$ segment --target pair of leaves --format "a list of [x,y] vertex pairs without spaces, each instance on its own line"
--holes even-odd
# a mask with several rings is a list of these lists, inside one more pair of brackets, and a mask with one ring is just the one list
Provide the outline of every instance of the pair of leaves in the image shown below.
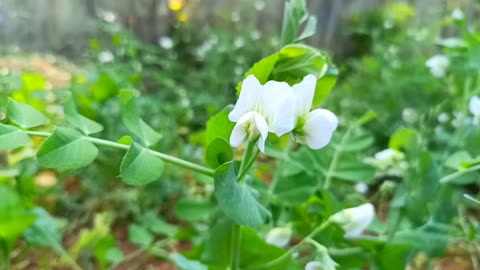
[[[295,44],[286,46],[278,52],[267,57],[258,62],[245,74],[245,78],[250,75],[254,75],[263,85],[269,80],[284,81],[291,85],[298,83],[307,75],[312,74],[317,77],[317,81],[314,98],[312,103],[313,107],[317,107],[326,97],[335,84],[337,78],[338,72],[326,52],[305,45]],[[237,84],[237,93],[240,93],[242,83]]]
[[[316,28],[317,20],[315,16],[309,14],[307,9],[305,0],[291,0],[286,2],[281,36],[281,42],[282,46],[292,43],[297,42],[310,37],[315,34]],[[299,34],[300,26],[305,23],[305,27],[301,33]]]

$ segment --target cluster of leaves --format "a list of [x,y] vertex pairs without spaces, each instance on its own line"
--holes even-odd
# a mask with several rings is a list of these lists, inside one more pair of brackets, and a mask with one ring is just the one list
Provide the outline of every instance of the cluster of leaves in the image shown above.
[[[287,249],[268,244],[264,236],[273,227],[291,227],[295,237],[305,237],[337,211],[369,201],[377,206],[377,217],[368,230],[369,237],[344,239],[342,229],[333,225],[313,239],[328,248],[328,254],[344,269],[359,269],[368,266],[374,269],[402,270],[414,263],[418,253],[433,258],[442,257],[452,240],[474,249],[480,227],[477,219],[466,214],[471,209],[479,209],[476,203],[465,198],[464,194],[474,195],[478,187],[480,127],[471,118],[462,119],[461,127],[447,126],[439,133],[437,117],[440,111],[466,110],[466,101],[478,88],[478,34],[459,22],[462,35],[456,42],[459,46],[444,48],[454,64],[450,68],[450,76],[441,80],[431,77],[425,65],[424,52],[434,47],[427,37],[418,41],[411,31],[405,31],[414,10],[403,4],[395,4],[373,15],[371,25],[368,20],[355,31],[369,34],[373,42],[372,52],[343,66],[345,79],[329,98],[325,99],[336,82],[338,72],[326,52],[296,43],[314,33],[315,18],[307,13],[305,1],[293,0],[287,2],[281,42],[284,47],[256,63],[242,76],[255,75],[262,84],[269,80],[285,81],[292,85],[310,73],[318,78],[314,106],[330,104],[341,114],[340,127],[329,145],[318,151],[291,145],[286,137],[277,138],[270,135],[266,155],[254,167],[253,175],[243,172],[228,141],[234,124],[228,120],[231,105],[213,115],[220,105],[233,101],[235,83],[243,78],[230,77],[237,65],[248,66],[261,54],[252,46],[209,51],[202,59],[196,57],[182,35],[172,37],[175,50],[159,49],[143,44],[127,33],[110,32],[108,23],[105,30],[111,34],[111,40],[91,40],[92,55],[96,56],[106,49],[103,44],[108,42],[115,59],[107,63],[97,62],[87,69],[93,72],[93,78],[76,76],[69,91],[57,91],[56,97],[63,100],[63,114],[44,114],[45,109],[34,92],[45,87],[38,75],[24,74],[20,79],[22,86],[2,102],[7,119],[0,126],[0,149],[21,152],[39,146],[38,136],[46,137],[36,154],[36,160],[40,166],[59,170],[61,176],[88,172],[94,182],[110,180],[118,175],[126,184],[136,185],[138,189],[114,189],[107,193],[96,192],[104,210],[116,210],[95,215],[91,228],[82,230],[75,244],[66,251],[62,246],[63,226],[42,208],[34,207],[37,199],[27,197],[39,168],[30,157],[10,171],[0,171],[0,246],[6,259],[21,235],[29,245],[52,248],[73,269],[80,258],[94,258],[100,268],[114,267],[143,253],[171,261],[181,269],[196,270],[229,268],[235,224],[241,224],[240,263],[241,269],[266,269],[265,264],[285,255],[285,261],[267,268],[297,270],[318,255],[315,250],[304,248],[295,259]],[[196,132],[189,138],[196,146],[185,144],[185,148],[204,149],[203,157],[209,169],[160,153],[174,149],[182,155],[192,156],[192,152],[178,150],[177,126],[185,126]],[[139,246],[139,250],[125,257],[111,229],[117,221],[127,222],[128,240]],[[395,173],[384,169],[373,156],[376,151],[387,147],[401,154],[402,160],[390,160]],[[165,183],[177,181],[183,196],[159,211],[166,193],[178,194],[176,188]],[[190,166],[201,173],[192,174],[167,168],[162,176],[166,162]],[[406,107],[416,110],[418,119],[412,123],[400,117]],[[177,243],[186,240],[193,244],[192,251],[180,253]],[[249,58],[224,66],[225,60],[239,55]],[[227,33],[217,36],[223,45],[234,43]],[[440,105],[423,114],[420,109],[443,101]],[[361,183],[371,190],[363,194],[355,189]],[[180,118],[198,109],[206,110],[187,119]],[[142,203],[146,196],[159,203]],[[76,208],[59,200],[67,210]],[[188,107],[181,104],[186,98],[192,103]],[[211,115],[204,132],[202,123]],[[185,89],[202,89],[191,94]],[[386,19],[393,27],[384,27]],[[212,101],[212,93],[221,95]],[[157,93],[150,90],[162,85]],[[187,81],[184,74],[193,74]],[[224,89],[233,89],[226,96]],[[218,89],[208,93],[203,89]]]

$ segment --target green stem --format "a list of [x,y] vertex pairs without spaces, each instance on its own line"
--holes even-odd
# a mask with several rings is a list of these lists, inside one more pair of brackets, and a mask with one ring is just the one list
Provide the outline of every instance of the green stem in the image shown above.
[[[239,270],[240,262],[240,256],[241,234],[241,225],[237,224],[233,225],[232,233],[231,250],[230,265],[229,270]],[[254,163],[257,157],[259,152],[254,153],[255,145],[255,141],[250,141],[245,150],[241,164],[239,169],[239,173],[237,177],[237,181],[242,184],[244,177],[248,171]]]
[[281,256],[267,263],[249,268],[248,270],[257,270],[270,269],[278,264],[282,262],[290,256],[295,252],[304,244],[310,242],[310,240],[314,238],[318,233],[322,231],[330,225],[330,221],[328,220],[322,224],[322,225],[318,227],[307,236],[300,242],[296,245],[291,248],[285,253]]
[[[150,150],[152,154],[158,157],[166,162],[174,164],[197,172],[209,176],[214,176],[214,170],[182,159],[152,150]],[[98,145],[106,146],[118,149],[128,150],[130,146],[128,145],[118,143],[106,140],[90,137],[87,136],[88,140]],[[29,131],[25,131],[27,134],[35,136],[48,137],[52,135],[52,133],[45,132]]]
[[479,170],[480,170],[480,164],[455,172],[444,177],[440,179],[440,183],[447,183],[465,174]]
[[337,146],[335,150],[335,152],[329,167],[326,174],[325,181],[323,186],[323,190],[328,190],[330,186],[333,177],[333,173],[335,172],[337,166],[340,159],[341,154],[343,150],[343,145],[346,143],[350,136],[351,131],[353,126],[346,131],[346,132]]
[[235,224],[233,225],[232,234],[231,249],[230,266],[229,270],[239,270],[240,260],[240,254],[241,234],[241,225]]

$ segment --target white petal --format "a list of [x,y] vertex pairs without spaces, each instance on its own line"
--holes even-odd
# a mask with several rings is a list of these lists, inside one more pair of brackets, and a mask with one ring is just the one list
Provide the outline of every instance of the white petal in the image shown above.
[[373,220],[375,216],[375,209],[373,205],[368,203],[356,207],[343,210],[346,214],[350,216],[351,221],[343,226],[343,228],[345,231],[345,237],[356,237],[360,236],[363,232],[370,224]]
[[236,124],[233,129],[229,140],[232,147],[237,147],[241,145],[246,139],[248,135],[247,132],[247,128],[246,126],[251,117],[248,113],[244,115],[243,115]]
[[269,127],[264,117],[257,113],[254,113],[254,117],[255,125],[257,129],[260,134],[260,138],[259,136],[258,141],[257,145],[262,153],[265,153],[265,142],[267,138],[268,134],[268,131]]
[[243,115],[250,111],[254,110],[256,106],[258,106],[261,101],[262,86],[254,75],[250,75],[242,82],[242,87],[239,98],[233,109],[229,114],[229,120],[233,122],[237,122]]
[[305,136],[304,141],[310,148],[315,149],[319,149],[326,146],[330,141],[334,132],[338,125],[338,120],[336,116],[331,112],[327,110],[323,109],[316,109],[308,114],[306,119],[304,128]]
[[292,86],[294,94],[296,98],[296,107],[295,112],[296,118],[300,117],[310,112],[314,96],[316,84],[317,80],[315,76],[310,74],[310,75],[305,76],[301,82],[297,84]]
[[477,96],[472,96],[469,102],[469,109],[471,113],[475,116],[480,116],[480,98]]
[[278,227],[280,228],[274,228],[270,230],[266,237],[266,242],[269,244],[274,245],[278,247],[284,247],[288,245],[291,239],[292,234],[292,230],[289,228],[282,228]]
[[323,265],[320,262],[316,261],[310,261],[312,262],[308,262],[305,267],[305,270],[321,270],[323,269]]
[[294,127],[294,120],[295,98],[291,87],[286,82],[269,81],[264,85],[262,93],[262,104],[261,113],[265,118],[269,126],[269,131],[274,133],[279,136],[291,131]]

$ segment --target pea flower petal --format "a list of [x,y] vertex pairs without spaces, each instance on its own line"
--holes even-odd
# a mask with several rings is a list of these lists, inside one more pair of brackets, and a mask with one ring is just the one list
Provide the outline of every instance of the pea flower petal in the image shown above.
[[233,109],[229,114],[229,120],[236,123],[230,138],[230,144],[234,147],[238,147],[246,140],[252,141],[258,139],[258,146],[261,152],[265,152],[265,142],[269,132],[275,133],[278,137],[291,131],[294,125],[294,103],[293,105],[294,96],[291,88],[287,83],[274,81],[270,81],[263,85],[259,82],[255,76],[250,75],[243,81],[241,93],[237,102]]
[[480,115],[480,99],[478,96],[474,96],[470,98],[469,105],[469,109],[472,114],[476,117],[479,117]]
[[367,203],[357,207],[345,209],[331,216],[330,220],[336,223],[342,227],[345,232],[345,237],[352,238],[360,236],[373,220],[375,216],[375,209],[373,205],[369,203]]
[[291,228],[287,227],[283,228],[281,227],[277,227],[279,228],[274,228],[269,231],[266,237],[266,242],[269,244],[274,245],[278,247],[284,247],[288,245],[290,241],[292,236],[292,232]]

